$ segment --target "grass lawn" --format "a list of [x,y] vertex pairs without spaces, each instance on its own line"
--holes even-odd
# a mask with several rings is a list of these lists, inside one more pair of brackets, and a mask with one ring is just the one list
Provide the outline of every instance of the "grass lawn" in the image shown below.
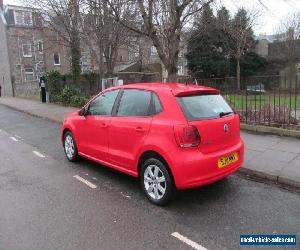
[[232,94],[228,95],[224,95],[225,99],[236,109],[245,109],[247,105],[248,107],[250,106],[254,107],[256,103],[256,108],[259,109],[259,107],[263,107],[264,105],[268,105],[269,103],[272,105],[280,105],[290,106],[290,102],[291,104],[291,109],[294,110],[296,104],[296,110],[300,110],[300,94],[296,95],[292,95],[286,94],[278,96],[278,93],[274,98],[274,95],[247,95],[249,96],[243,95],[235,95]]

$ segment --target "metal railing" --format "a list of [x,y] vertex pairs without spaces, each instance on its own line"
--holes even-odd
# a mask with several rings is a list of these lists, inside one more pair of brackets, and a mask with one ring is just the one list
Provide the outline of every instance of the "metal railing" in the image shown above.
[[187,79],[188,82],[192,82],[195,84],[209,86],[220,89],[221,93],[234,109],[240,116],[241,122],[254,125],[263,125],[286,128],[291,129],[300,130],[300,75],[296,74],[291,76],[287,75],[278,75],[256,76],[246,78],[241,80],[240,89],[237,88],[236,77],[220,78],[198,79]]

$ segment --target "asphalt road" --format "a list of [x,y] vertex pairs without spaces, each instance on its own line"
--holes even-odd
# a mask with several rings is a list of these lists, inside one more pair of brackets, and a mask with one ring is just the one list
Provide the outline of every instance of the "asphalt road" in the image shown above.
[[[167,207],[158,207],[150,204],[142,194],[137,180],[84,159],[76,164],[66,161],[59,139],[59,124],[54,123],[12,110],[0,105],[0,249],[104,249],[194,249],[172,235],[175,231],[207,249],[272,249],[268,247],[257,248],[241,247],[239,243],[239,234],[297,234],[299,248],[300,230],[300,195],[272,185],[251,181],[236,175],[231,176],[220,182],[201,188],[179,192],[175,200]],[[93,188],[78,180],[82,178],[93,184]],[[279,249],[291,249],[285,247]]]

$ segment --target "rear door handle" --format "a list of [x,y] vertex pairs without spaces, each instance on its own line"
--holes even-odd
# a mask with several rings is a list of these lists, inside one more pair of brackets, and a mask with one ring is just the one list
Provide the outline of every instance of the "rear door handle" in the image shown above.
[[146,130],[141,127],[137,127],[135,128],[136,132],[146,132],[144,131]]

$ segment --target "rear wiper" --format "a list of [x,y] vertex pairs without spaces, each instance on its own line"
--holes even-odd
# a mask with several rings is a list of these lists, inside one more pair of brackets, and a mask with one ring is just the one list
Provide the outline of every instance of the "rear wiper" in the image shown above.
[[228,112],[220,112],[219,115],[221,117],[226,116],[233,113],[232,111]]

